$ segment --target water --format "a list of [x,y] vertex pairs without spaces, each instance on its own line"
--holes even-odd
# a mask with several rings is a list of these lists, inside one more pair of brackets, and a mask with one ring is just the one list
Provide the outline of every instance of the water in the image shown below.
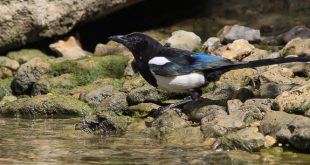
[[198,147],[170,146],[161,143],[155,139],[149,138],[138,132],[130,132],[122,136],[117,136],[101,137],[101,136],[74,130],[74,125],[81,119],[38,119],[34,120],[24,119],[0,118],[0,164],[67,164],[283,164],[309,164],[310,160],[310,155],[290,152],[283,152],[279,149],[268,150],[258,153],[250,153],[239,151],[219,152],[211,151],[202,146]]

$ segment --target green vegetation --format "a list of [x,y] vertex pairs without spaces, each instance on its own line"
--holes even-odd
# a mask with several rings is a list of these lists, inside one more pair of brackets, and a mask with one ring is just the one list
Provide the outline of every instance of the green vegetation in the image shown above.
[[59,76],[66,73],[70,73],[74,76],[71,76],[78,86],[85,85],[99,79],[108,77],[113,78],[121,78],[124,70],[127,65],[128,58],[124,57],[125,56],[109,55],[111,56],[97,57],[89,57],[74,61],[68,60],[62,62],[56,63],[51,64],[51,69],[48,74],[54,76]]
[[25,63],[33,58],[38,57],[44,59],[49,59],[49,57],[45,54],[39,50],[35,49],[21,49],[23,50],[9,52],[6,56],[12,59],[16,60],[21,64]]
[[13,78],[9,78],[7,79],[0,79],[0,101],[4,96],[8,96],[12,95],[11,85],[12,79]]

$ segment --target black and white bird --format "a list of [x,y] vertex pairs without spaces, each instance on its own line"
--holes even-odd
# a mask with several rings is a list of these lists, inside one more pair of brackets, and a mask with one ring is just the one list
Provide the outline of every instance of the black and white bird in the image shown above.
[[268,59],[245,62],[236,62],[219,56],[197,53],[179,49],[164,46],[154,39],[142,33],[136,32],[127,35],[117,35],[109,37],[109,39],[122,44],[130,50],[134,56],[137,69],[146,81],[153,86],[170,92],[183,93],[189,93],[190,97],[180,102],[162,108],[158,110],[157,115],[164,111],[184,104],[197,99],[201,96],[202,93],[200,88],[213,80],[214,73],[220,74],[230,70],[235,69],[254,67],[270,65],[291,62],[310,62],[310,56],[305,56],[285,58]]

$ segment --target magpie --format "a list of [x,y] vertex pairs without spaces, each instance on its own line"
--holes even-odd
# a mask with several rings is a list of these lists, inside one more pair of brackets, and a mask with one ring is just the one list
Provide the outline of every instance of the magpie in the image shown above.
[[162,107],[155,112],[152,112],[151,116],[155,117],[170,109],[180,106],[197,99],[202,95],[201,87],[207,85],[209,81],[214,81],[224,72],[234,69],[249,68],[283,63],[292,62],[310,62],[310,56],[305,56],[282,58],[267,59],[252,61],[240,62],[234,61],[218,56],[193,52],[185,50],[164,46],[148,35],[138,32],[134,32],[126,35],[116,35],[109,37],[109,39],[122,44],[132,52],[135,60],[135,66],[144,79],[153,86],[170,92],[181,93],[188,93],[190,97],[174,104],[164,107]]

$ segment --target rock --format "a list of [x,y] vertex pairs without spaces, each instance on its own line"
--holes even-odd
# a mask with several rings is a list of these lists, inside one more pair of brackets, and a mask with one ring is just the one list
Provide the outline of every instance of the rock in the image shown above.
[[294,74],[295,75],[305,77],[310,77],[310,63],[300,62],[291,62],[293,63],[288,63],[280,64],[281,67],[290,69]]
[[121,44],[117,43],[113,41],[110,41],[106,44],[97,44],[94,53],[94,55],[98,56],[111,55],[119,55],[132,56],[132,54],[126,47]]
[[259,76],[260,80],[261,83],[263,84],[267,82],[274,82],[278,84],[301,84],[305,82],[305,80],[295,79],[294,80],[294,75],[293,71],[287,68],[284,68],[277,66],[269,68],[266,72],[264,72]]
[[222,117],[227,115],[226,108],[223,106],[218,105],[214,105],[214,101],[210,100],[200,99],[199,100],[191,102],[185,105],[184,104],[183,110],[188,116],[189,120],[200,123],[203,117],[205,121],[206,120],[210,121],[217,117]]
[[7,54],[6,56],[9,57],[9,58],[17,61],[21,64],[23,64],[33,59],[34,58],[41,58],[43,60],[47,60],[51,58],[49,57],[41,51],[36,49],[23,49],[16,51],[12,51]]
[[171,110],[164,113],[157,118],[152,122],[152,127],[159,128],[159,129],[163,129],[168,128],[176,130],[181,128],[185,128],[190,126],[190,122],[185,120],[179,116],[176,111],[172,110]]
[[54,62],[51,64],[51,68],[48,74],[54,76],[59,76],[66,73],[71,73],[73,76],[73,80],[76,81],[77,85],[80,86],[88,84],[93,82],[99,79],[106,78],[120,78],[123,76],[124,70],[127,64],[128,59],[126,57],[117,55],[112,55],[110,56],[106,56],[102,57],[94,56],[76,60],[67,60],[59,62]]
[[227,100],[232,99],[234,95],[234,89],[231,84],[225,83],[218,85],[214,90],[207,93],[204,93],[202,96],[202,98],[213,100],[215,100],[219,102],[223,105],[225,105]]
[[5,67],[0,67],[0,79],[5,79],[11,77],[13,77],[13,72],[9,69]]
[[11,96],[12,94],[11,85],[12,79],[10,78],[6,79],[0,79],[0,100],[5,96]]
[[12,102],[18,99],[17,98],[16,96],[3,96],[1,101],[0,102],[0,107],[2,107],[5,103],[10,102]]
[[13,3],[8,3],[11,1],[5,0],[6,1],[1,1],[0,6],[3,9],[0,13],[3,17],[0,18],[1,25],[0,27],[1,31],[0,42],[0,53],[10,49],[20,47],[26,44],[34,42],[44,38],[51,37],[58,35],[63,35],[67,33],[77,26],[95,19],[106,16],[109,13],[114,12],[126,6],[139,2],[141,0],[130,0],[122,1],[118,0],[102,1],[93,0],[85,1],[66,0],[52,1],[45,0],[32,2],[20,0],[17,0]]
[[97,88],[93,90],[88,93],[87,93],[82,97],[80,98],[89,104],[93,106],[95,106],[99,105],[101,101],[108,97],[114,95],[112,94],[118,91],[114,88],[114,87],[110,85],[105,85],[107,86],[102,86],[101,88]]
[[248,27],[238,25],[235,25],[231,26],[225,26],[219,33],[218,31],[218,36],[221,40],[222,41],[228,42],[232,42],[236,40],[242,39],[246,40],[250,42],[256,42],[260,40],[260,31],[256,29],[252,29]]
[[239,89],[236,91],[235,92],[233,98],[234,99],[238,99],[242,101],[245,101],[252,98],[255,98],[255,94],[254,93],[255,89],[251,86],[247,86],[249,87],[244,87]]
[[204,52],[213,54],[213,52],[221,46],[221,42],[219,38],[215,37],[210,37],[204,44],[203,42],[202,48],[204,51]]
[[84,57],[88,55],[90,55],[90,53],[82,49],[80,43],[75,38],[71,36],[67,41],[60,40],[55,43],[49,45],[49,48],[57,53],[58,55],[67,59],[78,59]]
[[275,145],[277,141],[274,137],[268,135],[266,136],[265,137],[265,141],[264,146],[265,148],[269,148]]
[[121,90],[122,91],[126,93],[128,93],[134,89],[144,86],[144,85],[148,83],[143,79],[141,75],[139,75],[137,76],[125,81]]
[[141,103],[139,104],[130,106],[128,110],[132,113],[137,116],[144,116],[148,114],[150,114],[148,113],[155,109],[158,109],[160,106],[156,104],[152,103]]
[[113,112],[118,115],[126,114],[127,113],[128,105],[127,101],[126,94],[121,92],[116,92],[118,93],[115,93],[109,97],[106,98],[102,100],[98,106],[97,105],[96,112],[99,113],[106,111],[110,111]]
[[287,43],[284,48],[280,52],[282,56],[293,55],[297,55],[310,54],[310,39],[306,39],[296,38]]
[[251,68],[247,68],[243,69],[238,69],[229,71],[224,73],[216,83],[217,86],[221,86],[223,84],[229,84],[234,88],[232,89],[237,90],[250,84],[251,82],[257,75],[258,74],[256,70]]
[[291,90],[290,91],[286,91],[281,94],[277,97],[276,96],[275,103],[277,104],[280,111],[284,111],[290,113],[300,114],[304,114],[306,111],[310,109],[310,83],[307,83],[307,84]]
[[253,45],[249,44],[249,42],[243,39],[238,39],[240,40],[236,40],[229,44],[225,46],[223,46],[219,48],[214,52],[215,54],[231,60],[235,60],[240,61],[244,58],[248,56],[253,53],[254,53],[255,49],[255,48]]
[[194,32],[189,32],[182,30],[177,31],[173,32],[171,37],[167,40],[166,44],[173,48],[177,48],[186,50],[191,51],[197,50],[199,49],[201,45],[201,41],[200,37],[193,33]]
[[76,86],[77,84],[73,81],[73,77],[72,74],[64,74],[59,76],[53,77],[47,76],[43,76],[34,84],[33,89],[31,92],[31,95],[42,95],[50,93],[55,94],[61,94],[65,95],[69,94],[70,90]]
[[277,56],[273,56],[277,54],[269,54],[268,51],[260,49],[255,48],[253,52],[253,53],[248,56],[242,59],[244,60],[241,61],[252,61],[264,59],[273,58],[277,58]]
[[244,150],[250,152],[259,151],[264,145],[265,139],[263,134],[259,133],[257,127],[250,127],[226,135],[220,139],[221,141],[222,147],[225,149],[237,149]]
[[245,124],[241,119],[243,114],[241,111],[239,111],[226,116],[219,116],[214,118],[213,120],[209,121],[208,117],[202,119],[201,122],[201,129],[203,133],[205,138],[213,138],[220,137],[226,134],[231,131],[234,131],[239,130],[247,126]]
[[260,129],[263,134],[265,135],[269,135],[275,137],[279,142],[284,143],[290,142],[293,146],[299,149],[305,149],[307,146],[309,150],[309,145],[300,146],[299,144],[308,144],[309,140],[305,139],[301,143],[302,138],[307,136],[307,131],[303,132],[304,128],[305,129],[307,130],[310,126],[310,118],[301,116],[299,115],[289,114],[284,112],[278,111],[268,111],[270,112],[266,112],[266,114],[263,120],[262,120]]
[[297,128],[292,135],[292,136],[289,141],[293,146],[301,150],[308,151],[310,150],[310,129],[309,127],[307,128],[301,128],[299,129]]
[[310,117],[310,109],[308,109],[304,114],[304,116],[309,117]]
[[127,97],[130,104],[136,104],[146,102],[153,102],[155,103],[160,101],[161,100],[161,96],[157,90],[157,89],[151,86],[147,85],[145,86],[134,89],[129,92]]
[[17,70],[19,68],[19,64],[18,62],[7,57],[1,56],[0,57],[0,67],[6,67],[13,70]]
[[68,117],[81,116],[92,113],[93,111],[87,104],[79,101],[75,99],[70,96],[56,95],[48,96],[50,95],[42,95],[29,98],[21,98],[16,100],[12,102],[8,102],[0,108],[0,114],[8,116],[13,117],[32,117],[30,118],[37,117]]
[[281,37],[284,43],[287,43],[292,40],[296,38],[298,38],[305,39],[310,38],[310,29],[302,25],[299,25],[294,27],[288,31],[280,35],[279,37]]
[[256,98],[254,99],[250,99],[245,101],[244,104],[245,105],[252,105],[258,108],[261,112],[265,112],[270,111],[272,106],[274,102],[274,100],[272,99],[268,99]]
[[31,90],[32,90],[33,86],[41,77],[44,74],[50,69],[50,64],[47,62],[39,58],[34,58],[26,63],[21,65],[16,74],[13,80],[12,84],[12,88],[13,92],[17,95],[26,94],[30,94]]
[[160,129],[160,141],[170,145],[179,145],[186,146],[201,145],[201,143],[203,140],[203,135],[201,132],[199,127],[187,127],[183,128],[175,129],[168,128]]
[[260,86],[259,91],[259,93],[260,97],[265,98],[275,98],[283,92],[286,91],[290,90],[297,86],[296,84],[277,84],[272,82],[270,83],[266,83]]

